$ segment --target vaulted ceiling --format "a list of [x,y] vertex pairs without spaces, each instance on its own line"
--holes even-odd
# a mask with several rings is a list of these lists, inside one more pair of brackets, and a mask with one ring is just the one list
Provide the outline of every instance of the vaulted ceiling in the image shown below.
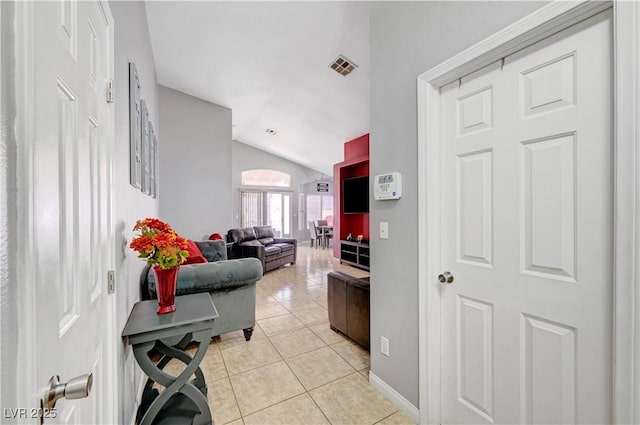
[[[150,35],[159,83],[216,104],[232,109],[234,139],[327,174],[332,174],[332,165],[342,160],[344,142],[369,132],[369,3],[359,2],[175,2],[146,2]],[[356,63],[357,67],[350,75],[342,76],[328,66],[339,54]],[[268,134],[267,129],[274,130],[276,134]]]

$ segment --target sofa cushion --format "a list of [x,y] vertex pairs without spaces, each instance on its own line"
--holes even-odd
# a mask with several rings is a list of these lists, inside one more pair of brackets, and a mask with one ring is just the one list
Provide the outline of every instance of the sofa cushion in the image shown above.
[[240,243],[239,244],[239,245],[244,246],[262,246],[262,245],[259,241],[254,239],[255,240],[247,240]]
[[261,244],[266,246],[274,243],[274,239],[272,238],[261,238],[257,240],[261,243]]
[[241,229],[232,229],[228,231],[228,237],[230,242],[236,243],[240,243],[257,239],[256,234],[253,228],[245,228]]
[[266,246],[265,247],[265,255],[268,257],[275,255],[279,255],[281,252],[282,251],[280,247],[275,244],[270,245]]
[[292,244],[284,243],[276,243],[271,246],[275,246],[279,248],[280,248],[282,253],[286,253],[294,251],[294,247]]
[[202,253],[208,262],[227,260],[227,250],[226,243],[222,240],[209,240],[207,241],[195,241],[195,243]]
[[245,258],[247,259],[230,260],[222,262],[216,262],[201,266],[195,267],[195,275],[199,290],[229,290],[249,283],[260,279],[263,273],[260,261],[254,258]]
[[189,256],[184,264],[189,264],[206,263],[207,259],[203,255],[199,248],[193,240],[187,240],[187,249]]
[[[250,284],[255,282],[261,278],[263,273],[261,262],[257,259],[253,258],[247,258],[243,259],[223,261],[202,264],[186,265],[182,265],[178,271],[176,296],[208,291],[230,291],[236,288]],[[149,269],[147,275],[148,294],[152,298],[156,298],[155,277],[153,270]]]
[[274,236],[273,229],[271,226],[267,225],[265,226],[254,226],[253,229],[255,230],[255,234],[257,239],[269,238],[273,238]]

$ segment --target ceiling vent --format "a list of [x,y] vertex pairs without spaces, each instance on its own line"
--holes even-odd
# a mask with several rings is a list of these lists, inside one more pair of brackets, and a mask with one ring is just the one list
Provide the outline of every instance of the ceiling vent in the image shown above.
[[328,66],[332,69],[343,76],[345,76],[349,74],[357,68],[357,65],[350,60],[341,55],[340,55]]
[[266,133],[270,135],[274,135],[277,134],[277,131],[269,128],[268,127],[265,131]]

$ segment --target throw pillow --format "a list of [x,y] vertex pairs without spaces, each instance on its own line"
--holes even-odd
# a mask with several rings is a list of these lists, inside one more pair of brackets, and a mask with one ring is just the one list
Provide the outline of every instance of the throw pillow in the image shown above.
[[198,247],[193,240],[187,240],[187,251],[189,252],[189,256],[184,264],[189,264],[206,263],[207,261]]

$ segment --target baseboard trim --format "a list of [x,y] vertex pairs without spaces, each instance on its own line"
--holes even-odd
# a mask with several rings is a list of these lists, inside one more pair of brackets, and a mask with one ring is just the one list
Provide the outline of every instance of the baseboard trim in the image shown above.
[[384,381],[378,377],[371,371],[369,371],[369,381],[371,385],[379,391],[391,402],[397,407],[413,421],[417,424],[419,421],[419,409],[416,407],[393,388]]

